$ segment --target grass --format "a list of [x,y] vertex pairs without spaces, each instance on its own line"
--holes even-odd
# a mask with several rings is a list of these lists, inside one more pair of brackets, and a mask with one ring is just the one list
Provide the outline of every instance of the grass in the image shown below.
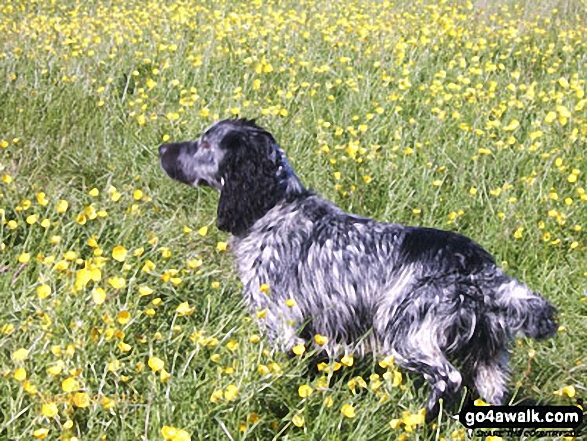
[[512,355],[511,403],[529,399],[543,403],[572,404],[585,395],[587,384],[585,325],[587,317],[585,150],[587,134],[587,99],[585,92],[587,35],[584,4],[572,2],[533,8],[530,2],[514,5],[418,0],[414,2],[281,2],[270,7],[257,2],[206,1],[192,4],[172,1],[8,2],[0,6],[0,303],[0,439],[252,439],[465,440],[465,430],[445,413],[435,425],[423,427],[417,415],[427,395],[415,376],[374,360],[343,360],[316,374],[312,353],[291,359],[273,351],[240,301],[239,285],[225,235],[215,229],[216,194],[212,190],[181,187],[166,178],[158,166],[156,148],[162,141],[193,138],[214,120],[235,115],[254,117],[274,133],[305,183],[345,209],[381,220],[450,229],[470,236],[490,250],[506,270],[549,298],[560,310],[560,333],[550,341],[516,340]]

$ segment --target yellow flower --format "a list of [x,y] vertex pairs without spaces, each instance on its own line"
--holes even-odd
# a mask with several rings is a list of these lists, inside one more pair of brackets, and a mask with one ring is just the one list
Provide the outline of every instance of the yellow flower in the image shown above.
[[18,261],[23,264],[28,264],[30,260],[31,256],[30,253],[28,253],[24,252],[26,253],[21,253],[18,258]]
[[520,124],[518,120],[514,119],[507,125],[502,129],[507,132],[514,131],[518,128]]
[[51,402],[49,403],[44,403],[41,409],[41,414],[46,417],[48,418],[52,418],[58,414],[58,408],[56,404],[57,403]]
[[294,354],[300,356],[304,354],[305,352],[305,346],[302,344],[300,344],[293,347],[292,350]]
[[232,352],[234,352],[237,350],[238,350],[239,345],[238,341],[232,339],[226,344],[226,348]]
[[68,393],[81,389],[78,381],[73,377],[66,378],[68,379],[63,380],[61,385],[63,390],[64,391]]
[[19,367],[14,371],[14,375],[13,375],[16,380],[20,382],[24,381],[27,377],[27,373],[25,369],[21,367]]
[[161,434],[163,437],[164,441],[191,441],[191,437],[189,433],[182,429],[177,429],[171,426],[164,426],[161,430]]
[[108,279],[108,283],[115,289],[121,289],[125,287],[126,286],[126,282],[124,278],[118,277],[112,277]]
[[140,296],[146,296],[150,295],[154,292],[149,286],[143,285],[138,288],[138,293],[139,291]]
[[12,353],[11,357],[13,361],[18,362],[24,361],[28,356],[29,355],[29,351],[28,350],[24,348],[20,348]]
[[38,393],[38,389],[35,384],[28,380],[27,380],[23,382],[23,389],[28,393],[32,395],[36,395]]
[[216,403],[222,400],[224,395],[223,391],[220,389],[213,391],[213,392],[210,397],[210,401],[213,403]]
[[291,308],[297,305],[296,301],[294,299],[288,298],[285,302],[287,306]]
[[176,313],[180,316],[185,316],[193,314],[195,310],[195,308],[189,306],[188,302],[182,302],[176,309]]
[[155,269],[156,268],[156,264],[150,260],[147,260],[143,266],[141,270],[142,271],[148,273],[149,273]]
[[108,397],[104,396],[103,396],[100,401],[100,403],[104,409],[109,410],[114,409],[116,406],[116,401]]
[[514,233],[514,238],[518,239],[522,238],[523,234],[524,227],[519,227]]
[[40,192],[36,194],[37,201],[41,206],[45,206],[47,205],[49,201],[47,200],[46,195],[44,192]]
[[41,284],[36,288],[36,292],[39,299],[44,299],[51,295],[52,290],[50,286],[46,284]]
[[59,200],[56,206],[56,209],[57,213],[62,214],[66,212],[69,206],[68,202],[65,200]]
[[302,427],[305,425],[305,421],[303,415],[299,414],[297,414],[292,417],[292,423],[297,427]]
[[154,356],[149,358],[148,362],[148,366],[152,369],[153,372],[157,372],[164,368],[164,361],[157,357]]
[[573,385],[569,385],[571,386],[566,386],[554,392],[555,396],[556,395],[562,396],[565,395],[571,398],[575,397],[576,391]]
[[132,348],[132,346],[122,341],[120,341],[117,346],[120,351],[123,352],[129,352]]
[[225,242],[218,242],[217,245],[217,250],[220,251],[225,251],[227,249],[227,245],[229,245]]
[[350,404],[344,404],[341,409],[341,412],[345,417],[350,418],[354,418],[356,414],[355,411],[354,407]]
[[79,408],[85,408],[90,406],[91,402],[90,396],[86,393],[84,392],[78,392],[73,395],[72,400],[75,406]]
[[348,354],[348,355],[343,356],[341,360],[341,363],[346,366],[352,366],[354,362],[354,359],[352,354]]
[[320,346],[321,346],[325,345],[328,341],[328,338],[319,334],[316,334],[314,337],[315,342]]
[[64,367],[64,363],[62,360],[58,360],[55,364],[56,365],[51,366],[46,370],[48,374],[55,376],[59,375],[62,371]]
[[308,385],[300,385],[298,389],[298,393],[301,398],[307,398],[313,393],[313,389]]
[[100,287],[95,287],[93,291],[92,292],[92,299],[96,305],[100,305],[103,304],[106,299],[106,293],[104,289]]
[[415,427],[423,424],[425,420],[425,409],[421,409],[418,413],[414,414],[407,413],[403,416],[402,421],[405,425],[406,432],[412,432]]
[[32,434],[34,438],[43,440],[42,439],[46,438],[49,432],[49,429],[45,428],[40,428],[38,429],[34,430]]
[[121,310],[117,315],[117,320],[120,324],[124,325],[128,323],[129,322],[131,317],[129,312],[126,310]]
[[232,384],[228,386],[227,386],[224,392],[224,397],[227,401],[231,401],[237,398],[239,391],[237,386]]
[[124,247],[119,245],[115,247],[112,251],[112,255],[113,259],[119,262],[122,262],[126,259],[127,255],[127,251]]

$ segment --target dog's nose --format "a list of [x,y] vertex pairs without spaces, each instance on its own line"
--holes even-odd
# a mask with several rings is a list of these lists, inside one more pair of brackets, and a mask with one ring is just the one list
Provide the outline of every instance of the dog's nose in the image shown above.
[[169,146],[168,144],[164,144],[159,147],[159,155],[162,156],[164,155],[167,150],[168,150]]

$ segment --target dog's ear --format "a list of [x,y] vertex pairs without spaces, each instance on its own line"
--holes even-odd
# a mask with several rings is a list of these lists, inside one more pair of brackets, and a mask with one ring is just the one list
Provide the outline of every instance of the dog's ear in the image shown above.
[[219,229],[237,235],[242,235],[251,227],[254,222],[266,214],[279,200],[282,196],[277,179],[278,166],[275,161],[273,145],[275,141],[269,133],[263,131],[235,130],[226,134],[221,142],[221,147],[226,153],[220,168],[220,175],[224,181],[217,210],[217,225]]

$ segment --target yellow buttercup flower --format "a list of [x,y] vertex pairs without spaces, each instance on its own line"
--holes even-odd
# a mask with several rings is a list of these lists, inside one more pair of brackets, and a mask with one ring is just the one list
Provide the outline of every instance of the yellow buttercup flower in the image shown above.
[[350,419],[355,417],[356,415],[356,413],[354,407],[350,404],[344,404],[341,408],[341,412],[345,417]]
[[152,372],[157,372],[164,368],[164,361],[157,357],[154,356],[149,358],[148,362],[148,366],[154,371]]
[[119,262],[123,262],[126,259],[128,252],[124,247],[119,245],[112,249],[112,255],[113,259]]

